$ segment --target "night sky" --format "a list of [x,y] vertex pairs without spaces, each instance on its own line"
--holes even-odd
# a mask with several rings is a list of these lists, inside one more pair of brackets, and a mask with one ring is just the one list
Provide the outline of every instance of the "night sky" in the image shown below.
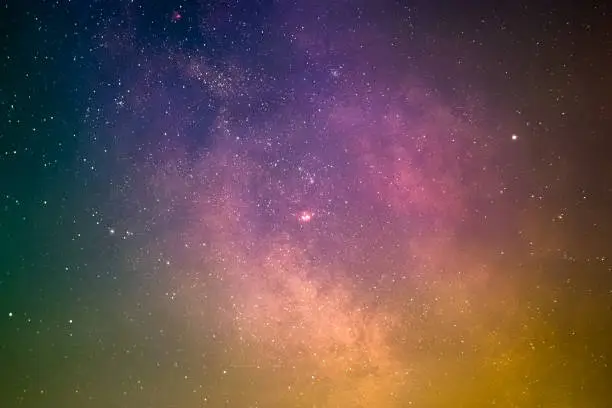
[[602,2],[317,0],[120,1],[2,1],[0,16],[0,407],[259,408],[611,407],[612,400],[612,9]]

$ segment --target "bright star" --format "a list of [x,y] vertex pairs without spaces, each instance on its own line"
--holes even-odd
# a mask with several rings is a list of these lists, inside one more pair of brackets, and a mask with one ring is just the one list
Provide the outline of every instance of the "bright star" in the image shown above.
[[311,221],[314,215],[315,214],[309,211],[302,211],[298,216],[298,221],[301,223],[307,223]]

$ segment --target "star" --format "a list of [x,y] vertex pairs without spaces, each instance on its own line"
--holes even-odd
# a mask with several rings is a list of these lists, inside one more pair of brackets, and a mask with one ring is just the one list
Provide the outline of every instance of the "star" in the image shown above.
[[182,15],[179,11],[175,10],[172,14],[171,16],[171,20],[174,24],[182,19]]
[[305,211],[307,210],[300,212],[298,215],[298,221],[303,224],[308,223],[313,219],[314,215],[314,213],[310,211]]

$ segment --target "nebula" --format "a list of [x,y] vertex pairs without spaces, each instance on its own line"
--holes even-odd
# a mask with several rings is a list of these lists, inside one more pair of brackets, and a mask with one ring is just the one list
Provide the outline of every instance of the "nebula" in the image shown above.
[[107,1],[99,2],[5,2],[2,18],[3,80],[0,103],[5,113],[0,125],[0,205],[0,246],[4,262],[0,278],[0,394],[5,406],[34,407],[286,408],[609,407],[612,272],[609,137],[612,87],[609,14],[603,4],[566,6],[520,2],[496,3],[296,0],[292,1]]

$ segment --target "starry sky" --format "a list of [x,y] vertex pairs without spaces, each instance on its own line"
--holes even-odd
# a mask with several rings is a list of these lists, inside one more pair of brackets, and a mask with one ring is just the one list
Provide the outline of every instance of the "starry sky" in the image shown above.
[[533,2],[341,0],[59,1],[4,1],[0,13],[0,396],[1,407],[261,408],[610,407],[612,356],[612,141],[612,10],[604,2]]

